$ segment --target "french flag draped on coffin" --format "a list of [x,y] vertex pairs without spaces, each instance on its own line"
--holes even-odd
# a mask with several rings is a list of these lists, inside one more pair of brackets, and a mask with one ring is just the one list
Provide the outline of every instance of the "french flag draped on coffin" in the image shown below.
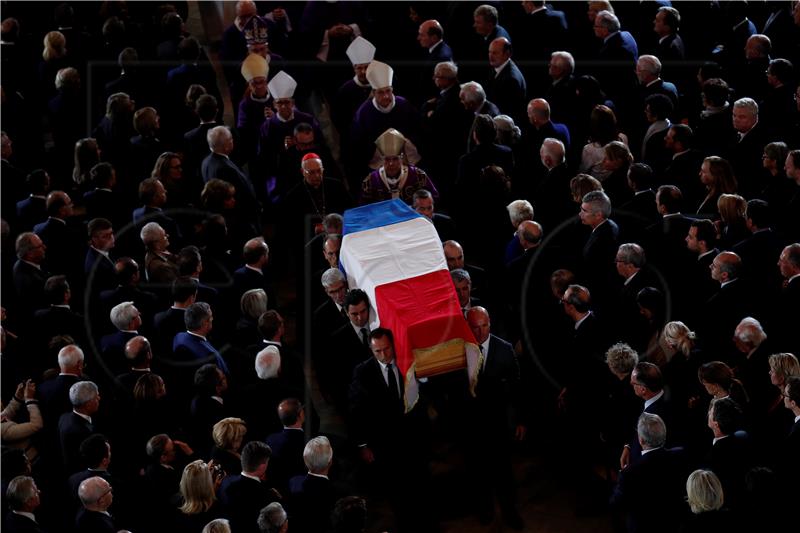
[[411,410],[418,397],[418,379],[466,368],[470,377],[470,386],[474,389],[480,354],[478,347],[459,306],[439,237],[432,223],[400,200],[396,199],[376,203],[345,211],[340,260],[350,288],[360,288],[368,294],[372,306],[370,328],[383,327],[393,331],[397,366],[404,377],[406,410]]

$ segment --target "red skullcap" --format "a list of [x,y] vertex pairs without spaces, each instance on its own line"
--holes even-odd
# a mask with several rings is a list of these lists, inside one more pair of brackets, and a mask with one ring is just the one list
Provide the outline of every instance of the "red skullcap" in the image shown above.
[[304,162],[308,160],[314,159],[321,160],[320,156],[314,153],[309,153],[304,156],[303,155],[302,161]]

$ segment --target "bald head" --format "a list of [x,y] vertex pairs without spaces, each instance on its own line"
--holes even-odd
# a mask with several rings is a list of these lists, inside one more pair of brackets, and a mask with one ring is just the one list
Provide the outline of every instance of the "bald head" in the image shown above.
[[537,247],[541,242],[543,231],[541,226],[538,222],[530,220],[524,220],[518,227],[518,236],[521,246],[526,250]]
[[489,313],[486,309],[480,306],[476,306],[467,311],[466,318],[469,326],[473,333],[478,344],[482,344],[489,338],[491,325]]
[[261,236],[248,240],[243,247],[243,258],[245,263],[255,268],[261,268],[267,264],[269,255],[269,247]]
[[236,9],[235,7],[236,16],[242,18],[248,18],[257,15],[257,8],[255,2],[251,0],[244,0],[236,3]]
[[729,282],[738,278],[741,267],[741,258],[735,253],[726,251],[718,254],[714,259],[710,267],[712,279],[721,283]]
[[140,335],[134,337],[127,342],[125,346],[125,357],[131,367],[136,368],[148,368],[151,360],[152,360],[152,353],[150,343],[146,337]]
[[443,248],[449,271],[450,270],[459,269],[463,269],[465,264],[464,259],[464,254],[463,249],[457,241],[450,240],[443,243]]
[[550,170],[565,162],[565,147],[562,141],[554,138],[546,138],[543,142],[540,151],[540,158],[544,166],[549,170]]
[[550,105],[546,100],[539,98],[530,101],[527,108],[527,112],[530,123],[535,127],[538,128],[548,123],[550,119]]
[[78,491],[78,495],[85,508],[89,510],[103,512],[109,508],[112,502],[111,491],[111,485],[104,479],[98,476],[94,476],[83,481],[80,485]]
[[421,46],[428,49],[435,45],[443,39],[443,29],[440,23],[436,20],[430,19],[421,24],[418,31],[418,40]]

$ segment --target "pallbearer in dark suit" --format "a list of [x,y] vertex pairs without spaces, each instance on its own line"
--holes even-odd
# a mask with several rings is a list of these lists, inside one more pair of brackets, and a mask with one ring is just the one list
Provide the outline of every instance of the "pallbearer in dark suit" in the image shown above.
[[520,394],[520,372],[518,363],[511,344],[500,338],[490,334],[491,323],[488,312],[481,306],[468,310],[466,318],[482,353],[476,392],[475,413],[478,418],[473,427],[480,429],[473,435],[476,448],[474,457],[480,457],[474,465],[477,469],[478,511],[481,522],[488,523],[492,518],[494,506],[492,492],[496,491],[506,524],[513,529],[521,530],[524,524],[516,509],[514,483],[511,465],[511,440],[524,440],[527,429]]
[[241,454],[241,463],[242,469],[240,474],[230,473],[223,481],[219,489],[220,500],[227,510],[227,514],[237,531],[258,533],[257,521],[260,510],[270,503],[279,500],[280,495],[265,482],[267,469],[271,454],[271,448],[261,441],[250,441],[243,447]]
[[350,405],[350,436],[359,449],[361,459],[371,480],[375,480],[374,489],[381,487],[387,491],[397,519],[401,521],[408,515],[407,509],[416,508],[419,513],[413,520],[422,520],[416,525],[425,524],[429,518],[425,511],[428,500],[425,495],[425,489],[429,475],[426,459],[427,418],[423,402],[420,400],[406,413],[404,400],[405,380],[399,369],[395,358],[393,333],[389,330],[378,327],[368,335],[373,356],[358,365],[354,371],[349,395]]

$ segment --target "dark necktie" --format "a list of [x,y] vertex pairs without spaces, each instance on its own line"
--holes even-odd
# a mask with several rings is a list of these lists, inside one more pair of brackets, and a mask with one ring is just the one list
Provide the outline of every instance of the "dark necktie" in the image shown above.
[[349,319],[346,309],[343,306],[340,310],[340,311],[342,315],[345,319]]
[[365,348],[369,348],[368,337],[368,332],[367,328],[361,328],[360,331],[362,338],[362,342]]
[[482,344],[478,344],[481,355],[480,361],[479,376],[482,376],[484,372],[486,360],[485,359],[485,354],[484,347]]
[[394,400],[399,404],[400,400],[397,381],[393,368],[393,364],[389,363],[387,366],[387,376],[389,392],[390,396]]

